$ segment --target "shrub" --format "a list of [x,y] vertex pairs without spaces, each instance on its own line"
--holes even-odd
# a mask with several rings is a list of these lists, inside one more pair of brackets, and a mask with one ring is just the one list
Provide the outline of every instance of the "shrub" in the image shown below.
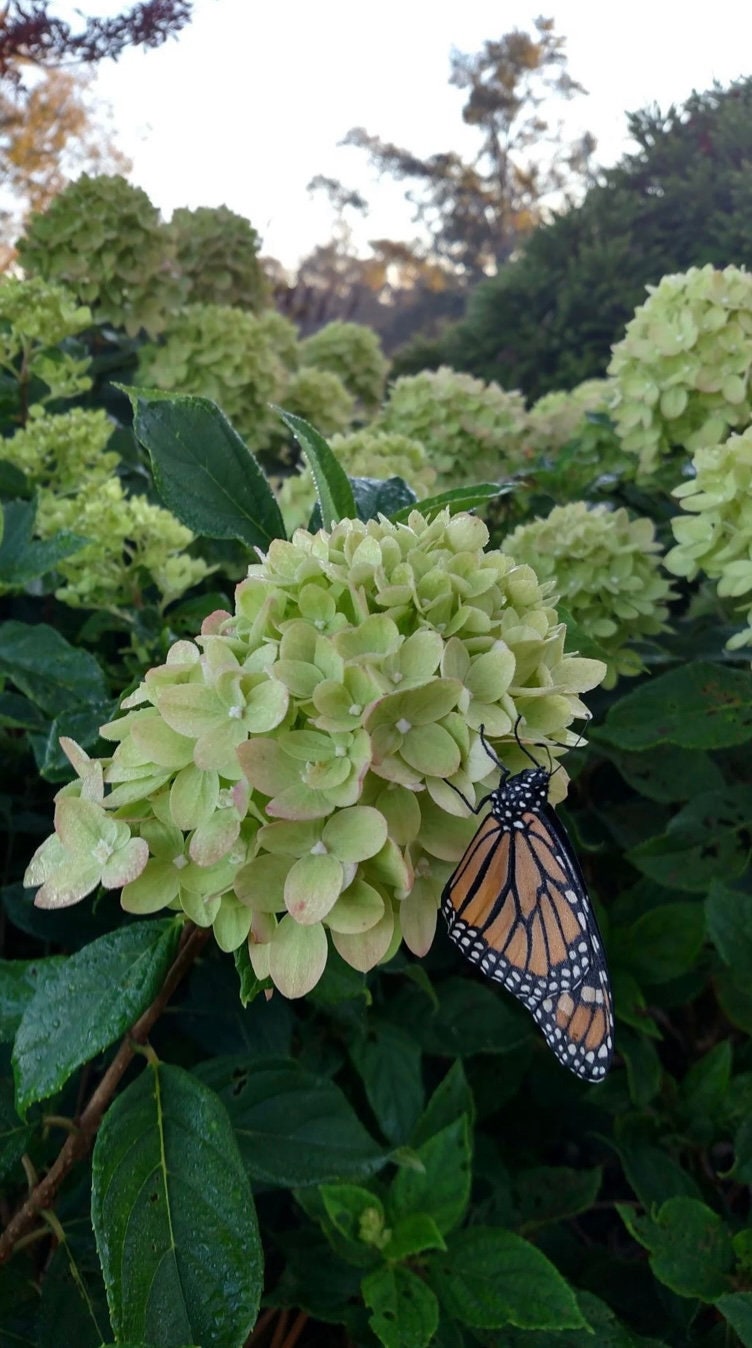
[[266,281],[258,260],[259,236],[248,220],[224,206],[214,208],[178,209],[173,212],[169,229],[175,245],[176,265],[182,278],[187,282],[186,301],[193,304],[213,304],[249,310],[255,312],[263,308],[267,295]]
[[360,324],[337,321],[328,324],[302,342],[300,348],[300,363],[337,374],[350,393],[358,400],[365,412],[372,413],[377,409],[383,394],[388,367],[388,362],[383,354],[378,337],[372,329]]

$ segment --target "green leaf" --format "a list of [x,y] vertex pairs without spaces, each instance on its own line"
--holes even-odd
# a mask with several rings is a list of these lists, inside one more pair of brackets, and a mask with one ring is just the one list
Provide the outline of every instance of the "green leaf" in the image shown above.
[[731,889],[718,880],[712,880],[705,906],[708,933],[722,960],[734,970],[742,985],[752,981],[752,894]]
[[617,1203],[617,1209],[631,1235],[650,1252],[650,1265],[656,1277],[678,1295],[713,1302],[730,1289],[730,1274],[736,1260],[731,1237],[721,1218],[704,1204],[688,1197],[674,1197],[665,1202],[654,1217],[636,1215],[632,1209]]
[[475,1111],[473,1096],[464,1071],[461,1060],[457,1059],[451,1066],[436,1089],[417,1124],[410,1141],[413,1147],[418,1147],[435,1134],[464,1115],[468,1118],[471,1125],[474,1121]]
[[625,1062],[630,1096],[631,1100],[639,1107],[647,1106],[660,1089],[662,1073],[661,1063],[654,1044],[650,1039],[634,1033],[623,1027],[618,1034],[618,1048]]
[[0,1348],[39,1348],[39,1339],[36,1332],[36,1324],[39,1301],[39,1293],[32,1279],[19,1276],[18,1261],[0,1267]]
[[648,1211],[670,1198],[679,1197],[701,1198],[701,1193],[694,1179],[676,1162],[667,1148],[658,1146],[641,1131],[633,1115],[616,1121],[615,1142],[627,1180],[641,1204]]
[[627,964],[639,981],[649,984],[660,984],[677,977],[691,969],[696,961],[703,944],[705,932],[705,917],[702,904],[687,902],[664,904],[645,913],[622,935],[619,957]]
[[39,1343],[74,1345],[78,1348],[98,1348],[111,1334],[105,1292],[93,1237],[90,1230],[81,1235],[65,1233],[65,1239],[55,1251],[46,1269],[42,1284],[37,1330]]
[[30,625],[12,620],[0,625],[0,672],[12,680],[14,684],[45,712],[53,718],[66,709],[77,710],[89,703],[108,703],[108,690],[104,673],[92,655],[69,644],[55,629],[42,623]]
[[38,960],[0,961],[0,1042],[13,1042],[24,1013],[39,988],[46,985],[66,961],[64,956],[51,956]]
[[227,1108],[247,1170],[255,1180],[288,1187],[321,1184],[340,1179],[365,1179],[378,1170],[388,1157],[365,1130],[337,1085],[304,1069],[296,1061],[278,1058],[249,1060],[243,1057],[224,1057],[200,1066],[198,1075],[216,1090]]
[[402,1261],[411,1256],[433,1249],[446,1250],[446,1245],[441,1232],[433,1218],[425,1213],[412,1213],[398,1220],[391,1229],[391,1236],[383,1248],[383,1257],[389,1261]]
[[752,810],[752,789],[746,786],[728,787],[723,791],[695,797],[670,819],[665,832],[633,847],[628,854],[629,860],[642,872],[665,887],[690,892],[705,893],[713,879],[734,879],[745,870],[747,863],[746,831]]
[[607,664],[609,659],[608,652],[586,630],[572,615],[564,605],[557,603],[556,609],[558,621],[564,623],[566,627],[565,645],[567,654],[576,652],[582,657],[601,660]]
[[515,1187],[519,1226],[527,1232],[543,1225],[576,1216],[590,1208],[596,1200],[602,1181],[602,1167],[577,1170],[566,1167],[542,1166],[520,1171],[516,1176]]
[[[33,1130],[21,1121],[17,1114],[14,1103],[14,1094],[10,1081],[0,1078],[0,1179],[4,1178],[16,1164],[27,1149]],[[19,1177],[23,1176],[21,1171]]]
[[752,738],[752,690],[748,672],[704,661],[697,661],[651,679],[622,698],[610,709],[604,725],[592,735],[593,740],[602,739],[625,750],[642,751],[667,743],[690,749],[716,749],[745,743]]
[[182,1348],[191,1343],[206,1348],[234,1348],[243,1343],[255,1323],[262,1286],[263,1259],[252,1194],[226,1112],[213,1092],[181,1068],[152,1062],[112,1105],[100,1129],[93,1154],[92,1219],[116,1339],[153,1339],[162,1348]]
[[419,1045],[407,1034],[388,1022],[371,1022],[368,1038],[354,1042],[350,1052],[352,1060],[363,1082],[369,1103],[384,1135],[392,1144],[401,1145],[407,1142],[423,1107],[424,1095],[421,1074],[421,1053]]
[[734,1139],[734,1150],[735,1158],[731,1173],[737,1182],[743,1184],[752,1184],[752,1117],[746,1117],[741,1123],[736,1131]]
[[49,722],[44,731],[30,733],[29,740],[40,775],[46,780],[55,783],[69,781],[72,775],[71,765],[60,744],[61,735],[71,738],[89,753],[94,754],[102,744],[98,728],[113,718],[117,710],[117,702],[110,700],[106,702],[95,702],[79,709],[69,709]]
[[706,752],[669,745],[663,745],[660,753],[625,753],[613,750],[608,754],[628,784],[641,795],[661,803],[690,800],[695,795],[721,790],[724,783],[721,771]]
[[709,1143],[712,1139],[712,1126],[724,1113],[727,1094],[731,1079],[732,1061],[732,1049],[730,1041],[726,1040],[718,1044],[692,1065],[681,1083],[679,1096],[681,1105],[695,1136],[699,1129],[707,1130],[707,1135],[699,1139]]
[[752,1292],[725,1293],[718,1298],[715,1305],[731,1326],[739,1338],[744,1348],[752,1348]]
[[209,399],[135,388],[125,389],[134,408],[134,433],[149,454],[158,491],[168,509],[192,531],[202,537],[239,540],[249,548],[267,548],[275,538],[286,538],[283,520],[274,495],[254,455],[216,404]]
[[4,526],[0,548],[0,587],[22,588],[31,581],[48,573],[62,560],[81,550],[89,540],[66,530],[60,531],[48,540],[33,540],[32,536],[36,512],[35,502],[11,501],[3,504]]
[[390,518],[399,510],[405,508],[409,510],[416,507],[417,498],[415,493],[401,477],[392,477],[384,480],[365,478],[349,478],[358,518],[365,522],[382,514]]
[[667,1348],[664,1344],[653,1338],[647,1338],[635,1333],[619,1321],[609,1306],[591,1293],[578,1290],[578,1303],[587,1320],[585,1328],[565,1331],[537,1331],[506,1329],[498,1348],[519,1348]]
[[304,458],[312,474],[321,511],[323,527],[328,530],[342,518],[356,518],[356,507],[351,484],[345,472],[322,435],[304,419],[275,405],[274,409],[293,434],[299,445]]
[[429,1277],[443,1308],[451,1317],[472,1328],[491,1329],[512,1325],[525,1329],[557,1329],[578,1328],[586,1325],[571,1289],[552,1264],[540,1251],[519,1236],[501,1229],[473,1226],[453,1235],[448,1241],[448,1254],[431,1255],[428,1264]]
[[534,1036],[533,1024],[529,1017],[499,991],[469,978],[457,976],[448,978],[439,987],[439,1009],[432,1008],[417,989],[406,989],[400,996],[393,998],[386,1010],[399,1025],[411,1025],[412,1033],[425,1052],[443,1057],[465,1057],[479,1053],[505,1054],[532,1040]]
[[241,946],[233,952],[233,958],[240,985],[239,995],[241,1004],[245,1009],[263,989],[263,981],[257,978],[251,966],[247,942],[243,942]]
[[135,922],[99,938],[67,959],[54,975],[40,986],[25,1011],[14,1043],[13,1064],[18,1108],[22,1113],[35,1101],[46,1099],[63,1085],[74,1070],[114,1042],[134,1023],[158,993],[176,950],[180,928],[175,920]]
[[515,484],[480,483],[470,486],[451,489],[424,499],[414,505],[407,506],[397,511],[390,517],[393,522],[405,522],[412,510],[417,509],[426,519],[430,519],[448,507],[451,514],[473,509],[484,504],[493,499],[506,495],[515,490]]
[[382,1267],[367,1275],[361,1282],[362,1295],[366,1305],[372,1313],[369,1319],[370,1327],[384,1348],[429,1348],[438,1325],[439,1309],[435,1294],[417,1275],[406,1268],[398,1266],[394,1268]]
[[461,1222],[469,1200],[471,1176],[471,1150],[467,1120],[463,1116],[429,1139],[418,1148],[416,1154],[422,1168],[401,1168],[392,1182],[388,1199],[389,1216],[392,1220],[414,1213],[425,1213],[432,1217],[443,1234]]
[[371,1191],[356,1185],[321,1185],[319,1191],[326,1214],[334,1229],[349,1242],[375,1245],[380,1248],[385,1231],[385,1216],[381,1200]]

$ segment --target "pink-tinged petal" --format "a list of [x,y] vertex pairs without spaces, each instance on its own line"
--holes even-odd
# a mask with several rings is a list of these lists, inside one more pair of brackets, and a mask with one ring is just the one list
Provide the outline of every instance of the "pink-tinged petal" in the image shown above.
[[242,721],[232,718],[227,718],[199,736],[194,747],[194,762],[199,769],[206,771],[215,771],[228,776],[227,770],[236,759],[237,747],[247,737]]
[[203,867],[211,866],[227,855],[238,838],[240,830],[240,822],[234,810],[218,810],[210,819],[198,827],[192,837],[189,847],[189,855],[196,864]]
[[361,880],[356,879],[346,891],[342,893],[326,919],[326,925],[334,932],[345,934],[357,934],[370,930],[383,918],[385,907],[384,899],[372,886]]
[[141,754],[144,762],[175,770],[183,767],[192,762],[194,738],[180,734],[159,717],[150,717],[135,719],[131,729],[131,738]]
[[66,736],[60,736],[59,744],[82,783],[81,794],[82,798],[101,804],[104,797],[104,790],[103,767],[101,760],[91,758],[75,740]]
[[201,625],[201,634],[206,635],[221,634],[221,629],[223,625],[232,616],[227,610],[217,609],[206,616]]
[[236,754],[243,772],[253,788],[268,797],[274,797],[300,780],[300,767],[281,748],[275,740],[263,737],[253,738],[237,747]]
[[248,939],[248,948],[250,961],[255,975],[259,980],[265,980],[269,978],[269,959],[271,947],[270,943],[277,928],[277,921],[272,915],[264,913],[254,913]]
[[289,870],[285,883],[285,903],[288,911],[295,921],[307,926],[320,922],[334,906],[341,892],[344,881],[343,867],[335,856],[324,854],[309,854],[295,862]]
[[284,884],[292,862],[291,857],[265,854],[257,857],[241,868],[234,880],[234,891],[239,901],[249,907],[253,914],[285,912]]
[[248,697],[243,721],[249,733],[262,735],[280,725],[286,715],[289,704],[289,692],[282,682],[275,679],[268,679],[253,690]]
[[104,865],[101,872],[101,883],[105,889],[119,889],[138,878],[146,866],[149,858],[149,849],[147,844],[142,838],[133,838],[123,846],[119,848]]
[[333,813],[335,804],[322,793],[313,791],[301,782],[284,790],[266,805],[266,814],[271,817],[289,820],[308,820],[324,818]]
[[95,864],[81,865],[70,860],[58,867],[53,876],[44,883],[35,896],[34,903],[38,908],[53,909],[70,906],[80,901],[95,889],[99,883],[100,868]]
[[269,946],[269,973],[275,985],[284,996],[294,999],[305,995],[315,987],[324,972],[328,951],[327,937],[323,925],[302,926],[287,914],[282,920]]
[[332,931],[333,944],[342,958],[352,967],[361,972],[366,972],[379,963],[390,947],[394,933],[394,916],[391,906],[387,906],[381,919],[370,929],[360,934],[348,934]]
[[225,894],[222,899],[220,907],[213,924],[214,936],[221,950],[229,953],[239,948],[248,937],[252,919],[251,911],[238,902],[234,895]]
[[418,877],[411,891],[401,903],[399,909],[399,919],[403,938],[408,948],[419,957],[425,956],[431,947],[436,932],[438,909],[438,895],[435,883],[427,877]]

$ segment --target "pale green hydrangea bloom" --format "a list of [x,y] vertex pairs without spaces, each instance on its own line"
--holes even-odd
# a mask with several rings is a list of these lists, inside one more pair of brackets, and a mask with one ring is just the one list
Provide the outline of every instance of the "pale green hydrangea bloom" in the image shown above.
[[12,436],[0,443],[0,457],[11,463],[27,475],[34,487],[61,494],[74,493],[110,479],[119,460],[118,455],[106,449],[114,428],[113,424],[103,411],[74,408],[58,414],[40,414]]
[[146,193],[119,175],[82,175],[63,189],[43,212],[32,214],[17,248],[24,271],[64,285],[83,303],[90,305],[97,323],[108,322],[123,328],[132,337],[143,329],[153,336],[163,329],[167,314],[181,306],[186,289],[175,264],[175,242]]
[[75,336],[91,325],[92,317],[88,307],[78,304],[73,295],[63,287],[33,276],[26,279],[5,276],[0,282],[0,366],[15,380],[19,380],[19,369],[23,368],[26,380],[41,380],[47,387],[48,392],[41,402],[76,396],[91,387],[88,358],[77,359],[69,352],[59,350],[59,344],[67,338]]
[[695,476],[676,487],[673,493],[680,501],[683,510],[691,513],[677,517],[671,522],[677,545],[666,555],[666,566],[675,575],[692,579],[701,571],[717,583],[718,594],[724,598],[741,599],[739,608],[746,613],[746,626],[727,643],[732,650],[752,643],[752,428],[739,435],[732,435],[724,444],[698,449],[693,458]]
[[589,506],[581,501],[554,508],[547,517],[522,524],[503,541],[503,548],[517,561],[533,565],[540,579],[550,579],[563,606],[608,655],[608,673],[604,686],[613,686],[619,675],[636,675],[643,667],[639,656],[629,645],[666,630],[667,605],[672,596],[671,585],[661,571],[661,551],[651,519],[630,517],[625,509],[612,511],[605,505]]
[[536,454],[555,454],[574,438],[584,423],[587,413],[608,412],[613,392],[611,382],[604,379],[592,379],[583,382],[572,390],[551,392],[539,399],[528,411],[526,444]]
[[169,231],[174,243],[176,268],[187,285],[187,301],[193,303],[213,303],[258,311],[266,301],[268,286],[258,258],[260,238],[249,221],[223,205],[218,207],[178,208],[172,214]]
[[285,410],[305,418],[325,437],[347,429],[353,421],[355,406],[355,398],[347,389],[339,376],[331,371],[318,369],[312,366],[302,368],[290,375],[282,397]]
[[335,373],[366,413],[376,412],[383,395],[389,363],[383,353],[379,339],[373,329],[358,323],[335,321],[326,325],[300,344],[300,361],[303,366],[310,366]]
[[720,271],[709,265],[662,278],[658,286],[648,286],[649,296],[628,325],[624,339],[614,347],[609,372],[617,389],[613,413],[624,449],[639,456],[639,473],[648,477],[662,460],[673,456],[677,449],[689,452],[724,441],[732,428],[748,426],[752,420],[750,377],[752,370],[752,275],[732,265]]
[[287,372],[262,319],[247,311],[224,305],[187,305],[170,321],[161,344],[145,346],[140,353],[139,378],[143,384],[175,392],[202,396],[217,402],[252,450],[264,448],[277,423],[267,404],[281,400],[287,381]]
[[445,366],[435,370],[398,378],[390,389],[382,411],[374,423],[373,429],[401,434],[422,444],[437,475],[437,490],[444,490],[476,480],[498,481],[521,468],[525,457],[526,414],[522,395],[518,392],[506,392],[493,382],[489,384]]
[[[303,996],[320,979],[331,946],[355,969],[366,970],[390,958],[403,940],[417,954],[425,954],[434,936],[440,891],[477,825],[448,783],[476,798],[499,779],[478,738],[483,724],[513,772],[527,762],[513,735],[518,716],[523,737],[556,755],[580,738],[569,725],[587,713],[579,695],[603,679],[603,664],[564,653],[566,633],[533,570],[498,551],[484,552],[489,532],[477,517],[443,514],[429,523],[415,510],[407,523],[342,521],[329,532],[297,532],[291,542],[276,541],[237,588],[234,612],[211,614],[196,641],[180,641],[124,702],[120,716],[101,731],[117,745],[98,778],[91,760],[73,758],[80,780],[59,794],[74,801],[107,785],[81,849],[80,872],[66,860],[65,883],[44,893],[43,903],[72,903],[96,884],[95,865],[128,845],[105,824],[125,828],[142,849],[126,857],[137,870],[123,888],[122,906],[137,914],[177,908],[213,932],[227,951],[248,942],[253,969],[289,997]],[[44,842],[29,867],[27,883],[49,883],[49,858],[67,840]],[[563,772],[551,782],[555,797],[564,793]]]

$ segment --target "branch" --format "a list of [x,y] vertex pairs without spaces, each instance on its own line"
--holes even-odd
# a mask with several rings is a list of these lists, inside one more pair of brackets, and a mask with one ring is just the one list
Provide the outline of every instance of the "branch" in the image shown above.
[[143,1044],[178,986],[196,959],[209,937],[209,929],[199,929],[188,923],[183,934],[178,952],[158,995],[124,1038],[116,1055],[79,1118],[76,1132],[69,1136],[48,1172],[32,1191],[0,1237],[0,1264],[7,1261],[20,1237],[24,1235],[41,1211],[51,1206],[63,1181],[76,1163],[88,1154],[104,1114],[122,1077],[134,1056],[138,1046]]

